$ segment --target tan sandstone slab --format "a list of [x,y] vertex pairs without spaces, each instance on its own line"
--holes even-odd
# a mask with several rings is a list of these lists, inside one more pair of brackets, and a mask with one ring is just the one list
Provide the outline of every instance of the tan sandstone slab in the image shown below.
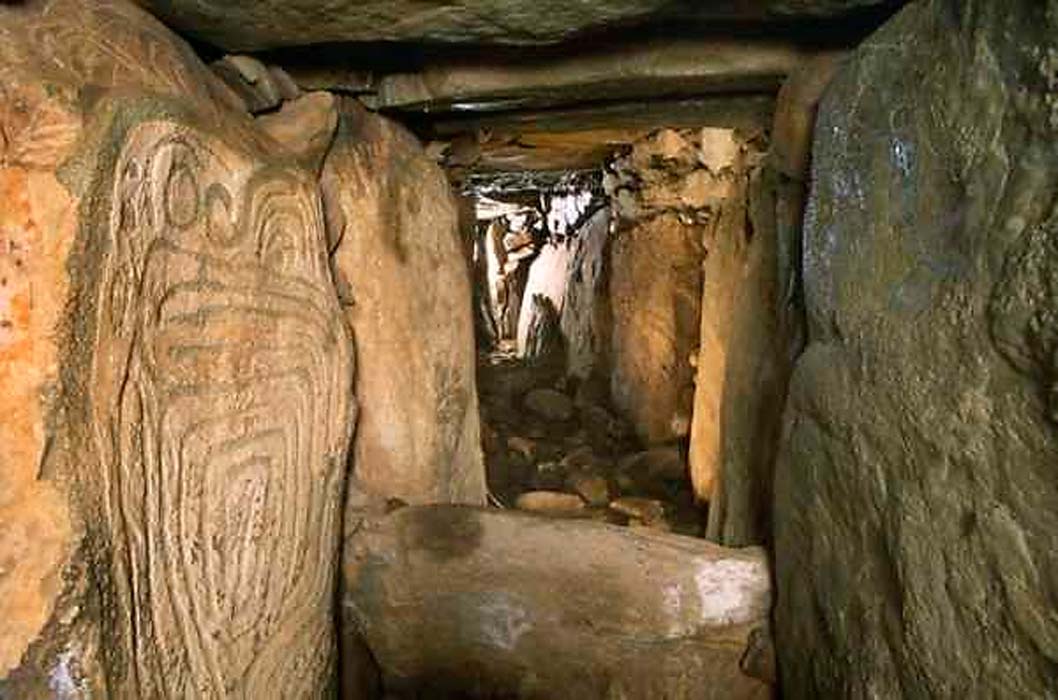
[[357,339],[358,378],[355,391],[362,407],[353,448],[354,488],[365,495],[417,503],[450,502],[478,504],[485,503],[485,478],[480,442],[469,271],[459,233],[457,204],[443,172],[425,153],[418,141],[404,128],[347,100],[341,108],[338,133],[323,167],[322,184],[332,248],[332,263],[337,274],[345,316]]
[[342,604],[359,626],[382,669],[385,687],[398,697],[418,691],[434,697],[515,697],[581,700],[616,697],[638,700],[697,698],[768,698],[771,687],[739,670],[753,631],[766,627],[771,593],[766,559],[762,549],[730,550],[696,539],[582,521],[557,520],[467,507],[405,507],[387,516],[366,521],[360,533],[346,544],[345,573],[349,586]]

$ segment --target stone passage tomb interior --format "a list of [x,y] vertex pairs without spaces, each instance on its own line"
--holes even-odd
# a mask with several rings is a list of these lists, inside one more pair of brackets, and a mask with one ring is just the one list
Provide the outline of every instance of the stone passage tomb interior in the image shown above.
[[830,700],[980,698],[1058,699],[1058,0],[0,0],[0,700],[304,699],[381,700]]

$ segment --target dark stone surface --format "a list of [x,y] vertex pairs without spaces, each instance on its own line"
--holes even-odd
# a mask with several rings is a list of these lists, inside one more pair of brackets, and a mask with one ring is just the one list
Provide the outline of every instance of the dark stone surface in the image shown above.
[[434,3],[417,0],[144,0],[144,4],[167,22],[229,50],[256,50],[286,46],[345,41],[398,41],[532,45],[557,42],[583,32],[627,27],[657,20],[709,22],[719,20],[757,21],[806,17],[828,17],[885,4],[884,0],[773,0],[686,2],[667,0],[600,0],[572,2],[565,0],[440,0]]
[[776,485],[777,639],[785,694],[793,698],[1058,697],[1058,548],[1058,441],[1054,411],[1058,294],[1058,145],[1058,1],[933,0],[908,7],[858,50],[827,91],[816,130],[813,183],[806,222],[804,263],[810,342],[794,373]]

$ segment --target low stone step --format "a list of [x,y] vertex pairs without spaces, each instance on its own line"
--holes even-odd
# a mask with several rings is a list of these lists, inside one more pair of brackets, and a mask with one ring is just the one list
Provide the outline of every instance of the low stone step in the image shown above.
[[484,697],[652,700],[769,698],[772,686],[741,671],[763,666],[749,657],[770,654],[767,626],[771,597],[768,567],[762,548],[727,549],[699,539],[612,526],[597,522],[549,519],[522,513],[455,506],[414,506],[366,520],[346,545],[344,572],[346,587],[343,603],[347,629],[359,629],[381,669],[386,692],[398,697]]

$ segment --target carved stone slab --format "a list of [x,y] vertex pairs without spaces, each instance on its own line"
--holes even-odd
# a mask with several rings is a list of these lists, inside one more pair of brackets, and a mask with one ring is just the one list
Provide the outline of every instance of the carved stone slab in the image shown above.
[[332,606],[347,452],[353,420],[351,340],[331,277],[318,185],[313,172],[232,105],[231,95],[183,42],[138,7],[111,0],[30,0],[0,7],[0,380],[0,673],[0,695],[21,698],[146,697],[319,697],[332,692],[336,675]]

